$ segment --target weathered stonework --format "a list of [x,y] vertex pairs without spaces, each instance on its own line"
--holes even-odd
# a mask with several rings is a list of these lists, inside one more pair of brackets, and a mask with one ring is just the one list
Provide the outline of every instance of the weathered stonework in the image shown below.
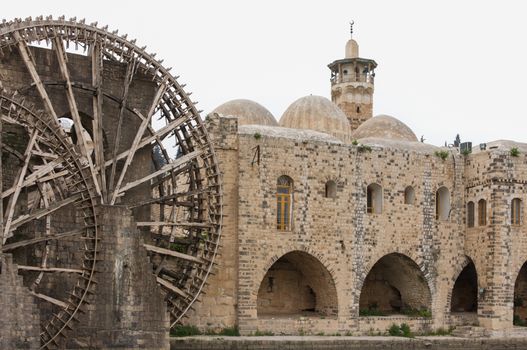
[[33,297],[27,288],[22,285],[22,277],[17,274],[17,267],[13,263],[10,255],[6,254],[0,254],[0,308],[1,312],[0,323],[0,349],[40,349],[40,320],[38,311]]

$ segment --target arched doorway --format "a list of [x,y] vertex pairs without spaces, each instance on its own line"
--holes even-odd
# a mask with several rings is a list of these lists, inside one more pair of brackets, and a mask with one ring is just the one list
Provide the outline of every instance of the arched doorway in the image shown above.
[[359,305],[360,316],[377,316],[395,314],[406,314],[414,316],[430,316],[431,302],[431,294],[428,286],[423,274],[416,263],[405,255],[393,253],[385,256],[378,260],[367,275],[361,290]]
[[476,269],[474,264],[471,260],[461,272],[457,278],[452,291],[451,302],[451,313],[476,313],[478,305],[478,282]]
[[299,251],[294,251],[284,255],[270,267],[260,284],[257,299],[257,312],[259,316],[310,315],[336,316],[338,309],[336,288],[333,278],[327,269],[318,259],[307,253]]
[[527,261],[522,267],[516,279],[514,290],[514,325],[521,326],[527,326]]

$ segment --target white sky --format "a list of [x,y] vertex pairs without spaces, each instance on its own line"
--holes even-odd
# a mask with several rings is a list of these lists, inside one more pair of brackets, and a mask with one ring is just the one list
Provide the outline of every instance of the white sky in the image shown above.
[[199,102],[198,107],[207,112],[226,101],[238,98],[252,99],[265,106],[279,119],[289,104],[308,93],[330,97],[329,71],[327,64],[344,56],[344,46],[349,37],[349,20],[355,19],[354,37],[360,45],[360,57],[376,59],[377,64],[374,101],[374,114],[387,114],[397,117],[410,126],[419,138],[422,134],[429,143],[440,145],[460,132],[462,140],[477,143],[499,139],[510,139],[527,142],[526,100],[527,64],[527,1],[332,1],[248,1],[199,1],[195,0],[177,1],[41,1],[5,1],[2,5],[1,17],[6,19],[50,14],[83,17],[89,22],[96,21],[138,40],[139,46],[147,45],[149,50],[164,60],[164,65],[173,67],[173,72]]

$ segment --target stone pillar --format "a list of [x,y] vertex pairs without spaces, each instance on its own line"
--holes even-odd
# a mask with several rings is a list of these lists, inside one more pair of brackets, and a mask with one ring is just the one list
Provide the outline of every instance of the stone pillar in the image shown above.
[[17,266],[13,264],[11,255],[5,254],[0,254],[0,349],[39,349],[40,345],[40,320],[39,313],[34,300],[28,289],[22,285],[22,277],[17,274]]
[[87,306],[86,318],[82,318],[69,341],[68,348],[83,348],[87,347],[101,349],[131,348],[136,349],[169,349],[169,318],[165,301],[154,276],[146,251],[142,245],[143,241],[129,209],[118,206],[100,206],[101,237],[99,259],[95,279],[97,283],[93,302]]

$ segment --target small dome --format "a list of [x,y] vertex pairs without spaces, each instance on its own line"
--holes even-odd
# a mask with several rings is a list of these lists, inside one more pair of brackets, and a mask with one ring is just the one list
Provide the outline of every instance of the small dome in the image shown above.
[[232,116],[238,118],[238,125],[263,125],[278,126],[277,122],[273,115],[264,107],[256,102],[245,99],[235,99],[227,102],[215,108],[211,113],[217,113],[226,116]]
[[396,118],[386,115],[378,115],[362,123],[355,131],[352,136],[356,139],[373,138],[407,141],[418,141],[416,136],[408,126]]
[[332,135],[345,142],[350,141],[351,131],[349,122],[346,116],[338,107],[325,97],[310,95],[299,99],[292,103],[283,114],[280,120],[280,126],[298,129],[308,129],[317,131]]
[[345,58],[355,58],[359,57],[359,49],[358,44],[355,40],[351,39],[347,42],[345,50]]

